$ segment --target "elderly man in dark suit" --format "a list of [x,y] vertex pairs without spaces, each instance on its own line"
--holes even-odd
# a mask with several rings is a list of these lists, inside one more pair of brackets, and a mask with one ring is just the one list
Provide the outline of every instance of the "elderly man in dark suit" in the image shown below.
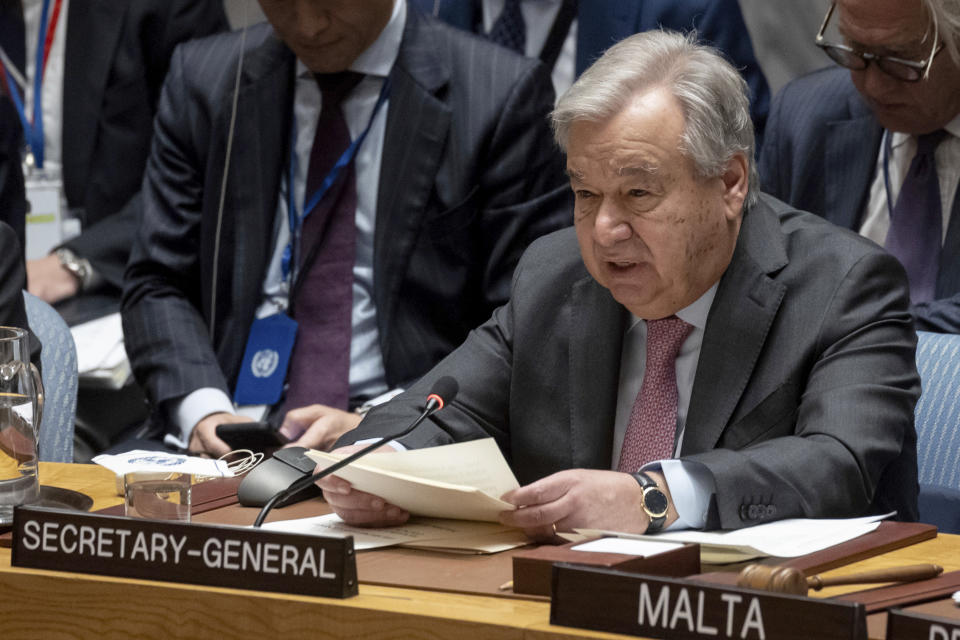
[[761,155],[760,174],[764,190],[797,207],[822,215],[833,223],[860,233],[887,248],[905,264],[911,285],[911,311],[919,330],[960,333],[960,138],[960,4],[954,0],[840,0],[832,5],[815,40],[842,67],[820,70],[788,84],[775,98]]
[[569,223],[569,198],[546,120],[554,97],[542,66],[429,18],[402,0],[372,0],[368,2],[260,0],[269,24],[184,45],[175,53],[157,116],[155,145],[143,184],[144,214],[127,273],[122,312],[128,355],[158,414],[191,450],[222,454],[228,447],[215,433],[220,423],[244,421],[235,405],[265,404],[285,435],[307,446],[329,444],[361,418],[347,411],[414,381],[454,348],[508,296],[510,277],[522,251],[535,237]]
[[[670,32],[649,32],[628,38],[607,51],[560,100],[553,114],[556,136],[567,155],[567,170],[576,200],[574,230],[563,230],[534,242],[518,266],[509,303],[404,395],[373,411],[343,443],[392,432],[418,414],[424,393],[442,375],[454,376],[461,389],[455,400],[399,443],[413,448],[485,437],[494,437],[523,486],[502,498],[522,508],[502,513],[502,521],[540,536],[581,526],[648,533],[667,526],[736,528],[787,517],[843,517],[896,510],[903,519],[917,517],[917,474],[913,411],[919,392],[905,276],[898,262],[870,242],[758,192],[753,169],[753,136],[743,78],[715,52]],[[406,514],[332,476],[320,482],[327,500],[349,523],[400,523]]]

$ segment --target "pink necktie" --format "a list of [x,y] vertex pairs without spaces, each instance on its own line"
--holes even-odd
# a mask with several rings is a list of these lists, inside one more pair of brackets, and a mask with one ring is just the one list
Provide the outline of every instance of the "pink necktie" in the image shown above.
[[676,430],[678,395],[676,382],[675,361],[680,348],[692,330],[692,326],[675,316],[670,316],[665,319],[647,321],[647,346],[645,371],[641,387],[632,408],[617,470],[624,472],[635,472],[648,462],[672,457]]

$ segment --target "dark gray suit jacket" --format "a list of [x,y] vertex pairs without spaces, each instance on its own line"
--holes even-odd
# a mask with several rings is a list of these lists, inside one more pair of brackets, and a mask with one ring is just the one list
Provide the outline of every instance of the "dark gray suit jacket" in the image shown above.
[[64,245],[90,260],[95,270],[111,284],[119,289],[137,222],[140,184],[149,151],[157,102],[174,47],[182,41],[227,29],[222,0],[71,0],[68,13],[63,92],[63,129],[62,152],[64,190],[69,208],[82,220],[84,233]]
[[[763,190],[798,208],[821,215],[835,224],[855,231],[859,230],[876,169],[876,163],[882,138],[882,129],[850,80],[849,71],[838,67],[829,67],[788,83],[776,97],[771,108],[759,169]],[[911,309],[918,330],[960,333],[960,197],[955,197],[941,256],[934,301],[913,305]]]
[[[759,204],[745,216],[732,263],[722,277],[706,325],[685,428],[681,457],[705,465],[715,479],[717,492],[708,526],[730,529],[787,517],[845,517],[897,509],[903,519],[916,519],[918,489],[913,411],[920,389],[914,358],[916,339],[909,316],[906,278],[899,263],[872,243],[764,195]],[[573,230],[564,230],[537,241],[518,265],[510,302],[501,308],[458,349],[406,393],[373,412],[343,442],[397,431],[418,414],[428,389],[439,376],[452,375],[461,389],[455,401],[401,441],[411,448],[490,436],[495,437],[522,485],[570,467],[610,469],[622,342],[628,312],[584,270]]]
[[[411,10],[393,70],[380,177],[374,244],[374,291],[380,344],[389,386],[406,385],[430,369],[508,297],[512,272],[524,249],[537,236],[570,223],[569,189],[545,117],[554,104],[550,79],[539,65]],[[266,24],[249,30],[240,88],[236,130],[218,250],[217,211],[240,37],[236,32],[190,43],[176,50],[159,108],[155,141],[143,187],[144,213],[128,269],[122,306],[126,345],[135,374],[156,406],[202,387],[232,390],[274,243],[272,239],[281,176],[287,160],[296,58]]]

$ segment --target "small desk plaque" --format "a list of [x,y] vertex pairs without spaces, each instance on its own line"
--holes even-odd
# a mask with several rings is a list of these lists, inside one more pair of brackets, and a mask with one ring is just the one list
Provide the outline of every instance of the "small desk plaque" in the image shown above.
[[841,603],[729,586],[718,586],[681,579],[659,577],[561,563],[554,565],[550,622],[553,624],[664,639],[725,639],[760,640],[774,638],[778,640],[866,640],[866,612],[861,604]]
[[649,555],[627,555],[623,553],[584,551],[579,549],[585,546],[583,542],[573,542],[557,546],[544,545],[531,550],[516,553],[513,557],[513,592],[518,593],[551,596],[552,564],[559,562],[571,563],[653,575],[683,577],[700,572],[700,556],[699,545],[678,543],[670,550]]
[[960,640],[960,619],[954,619],[895,609],[889,612],[887,624],[887,640]]
[[122,517],[24,506],[15,508],[11,566],[195,584],[327,597],[345,598],[358,594],[356,561],[352,537],[332,538],[230,526],[185,523]]

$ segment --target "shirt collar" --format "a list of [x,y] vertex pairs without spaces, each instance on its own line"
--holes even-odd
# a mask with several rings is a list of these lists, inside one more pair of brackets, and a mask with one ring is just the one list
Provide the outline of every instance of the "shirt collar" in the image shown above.
[[[357,57],[347,70],[363,74],[384,77],[388,76],[398,56],[406,21],[406,0],[395,0],[391,16],[387,24],[374,42]],[[296,67],[296,73],[298,77],[308,77],[313,75],[308,68],[297,58]]]
[[[712,303],[716,294],[719,282],[717,282],[696,300],[686,307],[677,311],[675,315],[697,329],[704,330]],[[631,320],[628,331],[632,330],[639,323],[645,321],[631,313]]]
[[[890,144],[892,149],[896,149],[906,143],[911,137],[911,135],[903,132],[892,132],[891,140]],[[960,114],[958,114],[942,128],[955,137],[960,138]],[[887,135],[891,135],[889,131]]]

